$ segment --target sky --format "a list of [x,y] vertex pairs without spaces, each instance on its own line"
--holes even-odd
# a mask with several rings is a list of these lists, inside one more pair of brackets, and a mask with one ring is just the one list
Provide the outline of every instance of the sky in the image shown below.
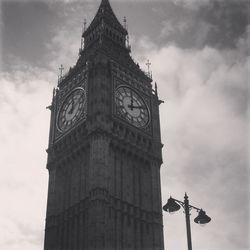
[[[147,70],[146,61],[150,59],[153,78],[158,84],[159,96],[165,102],[160,106],[163,150],[163,164],[161,169],[162,199],[164,205],[170,196],[182,201],[186,191],[192,205],[203,208],[213,220],[203,228],[192,221],[197,215],[196,211],[191,210],[191,224],[193,249],[206,250],[249,250],[249,208],[248,123],[248,87],[250,67],[249,42],[250,23],[248,19],[250,11],[250,2],[245,0],[109,0],[119,21],[126,15],[132,50],[132,57],[143,69]],[[46,168],[50,112],[46,108],[51,102],[53,87],[57,86],[58,69],[62,63],[66,70],[75,64],[77,60],[84,17],[90,23],[96,12],[101,0],[21,0],[17,1],[2,0],[0,7],[0,103],[1,126],[0,131],[0,196],[2,200],[0,208],[0,250],[43,250],[44,229],[47,197],[48,174]],[[165,250],[178,250],[187,249],[184,213],[180,211],[173,215],[163,213]]]

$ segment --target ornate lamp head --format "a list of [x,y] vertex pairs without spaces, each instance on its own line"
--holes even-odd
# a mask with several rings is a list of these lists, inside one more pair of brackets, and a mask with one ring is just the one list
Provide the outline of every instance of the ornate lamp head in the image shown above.
[[178,211],[180,209],[180,205],[171,197],[168,199],[168,203],[167,201],[166,205],[163,206],[163,210],[168,212],[171,213]]
[[198,216],[194,219],[194,222],[198,224],[205,224],[210,222],[211,220],[211,218],[205,214],[207,213],[201,209],[199,212]]

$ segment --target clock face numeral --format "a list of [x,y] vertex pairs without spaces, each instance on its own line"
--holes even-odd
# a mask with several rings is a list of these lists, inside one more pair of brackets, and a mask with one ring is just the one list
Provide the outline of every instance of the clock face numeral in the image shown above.
[[124,119],[125,119],[133,125],[137,127],[142,127],[146,126],[149,122],[149,120],[150,116],[148,107],[142,97],[129,87],[121,86],[116,89],[115,94],[115,102],[116,108],[120,116]]
[[67,96],[60,108],[57,120],[57,127],[62,133],[70,128],[79,120],[83,113],[86,113],[86,93],[84,89],[82,88],[76,88]]

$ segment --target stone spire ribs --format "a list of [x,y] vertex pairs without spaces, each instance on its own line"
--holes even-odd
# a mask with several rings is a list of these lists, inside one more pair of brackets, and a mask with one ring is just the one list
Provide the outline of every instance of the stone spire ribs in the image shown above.
[[109,2],[109,0],[102,0],[102,1],[96,15],[95,16],[93,20],[87,29],[83,32],[82,37],[84,38],[85,44],[85,48],[86,48],[90,46],[97,41],[101,41],[99,40],[104,36],[110,39],[117,44],[118,44],[123,47],[126,47],[126,37],[128,34],[127,30],[120,23],[115,15]]

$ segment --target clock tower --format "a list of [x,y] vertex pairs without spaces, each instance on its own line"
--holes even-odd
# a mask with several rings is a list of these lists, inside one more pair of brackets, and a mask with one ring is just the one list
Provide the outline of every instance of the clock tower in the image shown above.
[[49,180],[44,250],[160,250],[164,250],[162,215],[160,171],[162,160],[162,146],[160,133],[159,110],[160,101],[157,94],[157,89],[153,90],[152,81],[150,74],[143,72],[130,56],[130,48],[127,42],[128,31],[118,21],[112,9],[108,0],[102,0],[96,15],[90,25],[83,31],[84,47],[80,51],[78,60],[65,76],[60,77],[57,88],[53,91],[53,98],[51,106],[51,117],[47,167],[49,174]]

